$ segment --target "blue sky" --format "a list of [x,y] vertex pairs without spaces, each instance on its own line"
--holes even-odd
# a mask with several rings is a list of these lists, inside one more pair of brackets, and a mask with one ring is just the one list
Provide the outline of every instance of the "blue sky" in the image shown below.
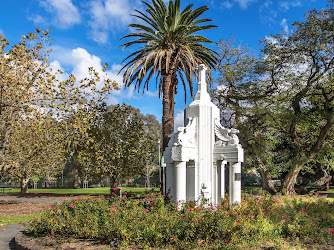
[[[44,30],[48,28],[51,30],[52,46],[53,51],[50,61],[53,68],[64,70],[66,74],[74,73],[79,78],[85,77],[88,67],[93,66],[99,71],[103,63],[109,63],[108,74],[122,86],[122,75],[117,75],[123,60],[132,50],[128,49],[124,51],[119,46],[123,43],[118,39],[131,31],[127,24],[136,22],[135,18],[130,15],[134,9],[145,10],[141,0],[1,0],[2,11],[0,18],[0,34],[4,34],[6,39],[12,44],[18,42],[21,36],[33,31],[37,28]],[[292,28],[291,24],[295,21],[302,20],[306,10],[326,8],[326,0],[191,0],[180,0],[183,7],[192,2],[196,8],[206,4],[209,8],[204,16],[212,19],[214,24],[220,27],[201,33],[217,43],[221,39],[228,39],[232,34],[237,41],[254,49],[259,49],[259,40],[284,30],[288,33]],[[139,93],[131,87],[113,93],[107,101],[111,104],[124,102],[140,109],[144,114],[148,113],[153,114],[161,121],[162,109],[162,100],[158,98],[158,93],[155,88],[155,81],[152,81],[149,91],[143,95],[141,89]],[[177,125],[182,119],[181,112],[191,102],[190,98],[184,103],[184,93],[180,85],[176,99],[175,115]]]

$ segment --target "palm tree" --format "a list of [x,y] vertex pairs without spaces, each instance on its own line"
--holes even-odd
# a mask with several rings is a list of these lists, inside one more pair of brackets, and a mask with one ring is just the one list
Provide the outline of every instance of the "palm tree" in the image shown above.
[[[130,86],[133,82],[138,91],[142,87],[143,91],[148,90],[149,82],[151,78],[156,78],[156,86],[159,86],[159,97],[163,97],[163,116],[162,120],[163,132],[163,150],[167,147],[169,139],[168,135],[174,131],[174,97],[176,93],[178,81],[181,80],[185,93],[188,85],[190,90],[191,96],[193,95],[193,76],[197,79],[196,69],[199,64],[204,64],[210,68],[214,67],[217,61],[216,54],[213,50],[202,45],[202,43],[214,43],[203,36],[193,34],[199,31],[211,29],[218,26],[212,25],[199,25],[213,20],[204,18],[198,18],[209,9],[205,6],[192,10],[193,4],[189,4],[181,13],[180,6],[180,0],[169,1],[168,6],[161,0],[152,0],[152,4],[142,1],[147,6],[146,13],[136,10],[135,17],[141,19],[141,23],[131,24],[129,26],[137,30],[121,38],[132,38],[134,39],[121,45],[124,49],[132,45],[143,45],[134,52],[129,55],[123,62],[127,62],[121,70],[125,69],[123,79],[125,86]],[[209,70],[208,79],[212,82],[211,72]]]

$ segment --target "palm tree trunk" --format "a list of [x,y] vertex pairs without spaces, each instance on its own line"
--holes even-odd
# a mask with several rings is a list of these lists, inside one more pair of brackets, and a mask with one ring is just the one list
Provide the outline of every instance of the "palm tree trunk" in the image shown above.
[[[175,103],[174,99],[176,90],[176,85],[172,82],[173,76],[172,72],[164,76],[163,83],[163,102],[162,100],[163,108],[162,126],[163,140],[163,152],[168,145],[168,143],[170,138],[168,136],[172,133],[174,132],[174,109]],[[163,180],[163,177],[165,174],[162,167],[161,170],[161,193],[164,193],[164,190],[165,184]]]
[[164,76],[163,89],[163,102],[162,100],[163,108],[162,126],[163,134],[163,151],[168,145],[169,139],[168,135],[174,132],[174,109],[175,103],[174,99],[175,95],[175,87],[173,83],[172,82],[172,74],[168,74]]

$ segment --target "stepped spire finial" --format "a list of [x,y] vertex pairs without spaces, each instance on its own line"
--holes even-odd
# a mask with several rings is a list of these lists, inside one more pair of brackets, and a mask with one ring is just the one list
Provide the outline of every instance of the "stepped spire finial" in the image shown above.
[[199,91],[205,91],[205,92],[207,91],[206,76],[206,70],[208,70],[208,69],[204,64],[200,64],[197,69],[198,69],[199,73],[198,92]]
[[209,94],[207,90],[206,75],[206,70],[208,70],[208,67],[203,64],[200,64],[197,69],[199,72],[199,79],[197,88],[197,92],[194,99],[196,101],[207,101],[211,102],[211,100]]

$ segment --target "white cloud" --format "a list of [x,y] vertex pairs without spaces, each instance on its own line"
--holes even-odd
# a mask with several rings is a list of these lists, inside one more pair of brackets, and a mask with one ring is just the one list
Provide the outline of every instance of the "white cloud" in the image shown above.
[[[67,79],[68,75],[68,74],[65,73],[64,70],[61,65],[59,61],[55,60],[51,62],[50,65],[51,72],[54,74],[56,74],[56,76],[59,81],[63,81]],[[58,73],[59,71],[63,72],[63,74]]]
[[[88,51],[83,48],[68,49],[58,46],[53,46],[52,61],[50,65],[54,72],[59,69],[66,72],[63,76],[60,76],[59,80],[64,80],[68,74],[72,74],[76,77],[77,81],[89,77],[89,73],[88,68],[93,67],[98,73],[101,78],[108,78],[118,83],[119,87],[123,87],[123,78],[122,73],[118,74],[122,66],[119,64],[115,64],[111,65],[110,69],[105,72],[102,71],[103,66],[101,60],[98,56],[90,54]],[[158,91],[153,92],[149,91],[145,91],[145,95],[144,97],[141,89],[139,92],[135,89],[135,85],[130,85],[129,87],[118,90],[114,90],[111,95],[107,101],[108,104],[115,104],[120,103],[126,100],[137,100],[149,97],[158,97]],[[102,87],[103,81],[101,81],[97,84],[98,88]]]
[[220,6],[223,8],[230,9],[234,6],[234,4],[240,5],[238,6],[244,10],[247,9],[250,4],[254,2],[257,2],[257,0],[226,0],[222,2]]
[[286,11],[288,11],[291,7],[295,7],[302,6],[302,4],[300,0],[292,0],[288,1],[283,1],[279,2],[279,6],[285,10]]
[[38,15],[32,15],[28,17],[28,20],[33,21],[34,25],[42,25],[47,23],[45,19],[42,16]]
[[234,5],[230,2],[232,1],[223,1],[220,6],[225,9],[231,9],[233,6]]
[[183,127],[184,125],[184,110],[178,110],[176,113],[174,120],[174,132],[176,132],[178,127]]
[[277,44],[278,43],[277,39],[271,36],[265,36],[265,40],[266,39],[268,43],[273,44]]
[[243,9],[247,9],[249,4],[253,2],[257,2],[257,0],[234,0],[235,2],[239,4],[239,6]]
[[[72,0],[39,0],[41,1],[41,5],[53,16],[52,23],[59,28],[64,29],[68,28],[76,24],[80,23],[81,19],[78,9],[73,5]],[[36,22],[40,23],[44,21],[44,18],[40,16],[36,15],[33,21]]]
[[140,1],[138,0],[94,0],[89,3],[90,8],[91,20],[89,24],[92,30],[90,35],[92,39],[98,43],[103,44],[107,42],[108,38],[108,33],[114,30],[119,30],[123,28],[128,26],[131,22],[133,17],[130,15],[134,9],[138,9]]
[[281,24],[282,28],[283,28],[285,33],[288,34],[289,32],[288,23],[287,25],[287,21],[284,17],[284,19],[282,19]]
[[62,46],[53,45],[51,49],[52,49],[51,58],[51,60],[57,60],[66,70],[66,66],[68,66],[72,67],[72,50],[68,48],[60,47]]

